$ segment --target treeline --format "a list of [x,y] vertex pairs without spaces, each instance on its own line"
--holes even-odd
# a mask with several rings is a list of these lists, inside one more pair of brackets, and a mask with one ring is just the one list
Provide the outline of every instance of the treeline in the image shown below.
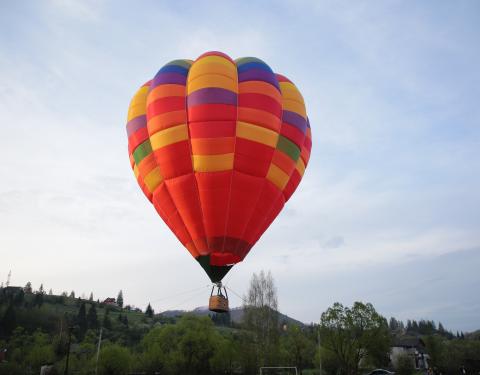
[[446,330],[441,322],[438,323],[438,325],[432,320],[421,320],[417,321],[408,319],[405,325],[404,322],[393,317],[391,317],[389,321],[389,328],[392,332],[397,333],[409,334],[418,335],[439,335],[449,339],[457,338],[462,339],[466,338],[464,332],[459,332],[457,331],[455,335],[451,330]]
[[[375,368],[388,368],[402,375],[413,375],[413,362],[407,358],[406,366],[395,369],[390,361],[391,346],[397,336],[420,335],[425,343],[431,358],[430,364],[446,375],[464,365],[470,374],[480,371],[480,339],[456,337],[431,321],[409,321],[405,324],[393,317],[388,321],[369,303],[356,302],[351,307],[336,303],[322,313],[319,325],[296,325],[285,321],[279,316],[276,290],[271,274],[253,275],[246,298],[242,323],[233,323],[228,314],[214,314],[204,317],[188,315],[173,318],[155,314],[150,303],[144,311],[127,306],[119,306],[118,300],[123,304],[123,293],[114,305],[94,301],[92,294],[88,299],[75,297],[74,293],[58,296],[45,293],[42,288],[34,292],[23,288],[0,288],[0,351],[8,362],[0,363],[0,374],[38,374],[41,365],[51,364],[56,373],[65,373],[67,353],[71,374],[182,374],[188,375],[219,374],[257,374],[260,366],[294,366],[305,375],[319,374],[318,368],[322,363],[323,375],[359,375]],[[101,350],[97,358],[99,342]]]

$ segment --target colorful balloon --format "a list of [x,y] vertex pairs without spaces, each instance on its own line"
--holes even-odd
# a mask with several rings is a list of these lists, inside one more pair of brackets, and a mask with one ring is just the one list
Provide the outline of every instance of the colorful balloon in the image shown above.
[[234,60],[221,52],[207,52],[195,60],[175,60],[162,67],[153,79],[142,86],[133,97],[129,107],[127,129],[130,161],[138,183],[161,217],[179,240],[202,266],[213,282],[219,282],[232,266],[242,260],[279,213],[299,184],[309,160],[311,147],[311,131],[302,95],[290,80],[279,74],[275,74],[267,64],[260,59],[249,57]]

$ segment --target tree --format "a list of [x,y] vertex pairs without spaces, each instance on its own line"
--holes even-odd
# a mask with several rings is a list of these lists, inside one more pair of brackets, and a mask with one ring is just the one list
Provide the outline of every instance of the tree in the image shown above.
[[47,363],[54,363],[55,355],[53,346],[48,335],[38,330],[33,335],[31,338],[33,339],[33,344],[31,349],[26,357],[26,363],[32,367],[37,369],[41,366]]
[[[141,345],[143,352],[142,361],[146,370],[150,373],[159,372],[163,374],[208,375],[215,373],[224,374],[225,370],[232,369],[233,361],[230,342],[223,340],[211,321],[208,317],[197,317],[185,314],[176,324],[168,324],[154,327],[143,337]],[[219,357],[219,352],[226,356]],[[213,366],[216,372],[212,371]]]
[[120,290],[117,296],[117,303],[120,308],[124,307],[123,306],[123,302],[124,302],[123,298],[123,294],[122,290]]
[[89,329],[94,329],[94,330],[98,328],[98,319],[95,305],[93,304],[91,304],[86,318],[87,322],[87,325]]
[[77,324],[79,328],[80,337],[83,338],[84,335],[88,327],[86,313],[86,309],[85,302],[82,302],[80,306],[79,311],[77,317]]
[[263,269],[258,275],[254,273],[252,276],[244,307],[244,322],[246,329],[252,332],[259,366],[274,363],[278,353],[279,326],[278,325],[278,305],[277,292],[272,275],[269,271],[266,275]]
[[43,294],[41,295],[45,294],[44,287],[43,288],[43,283],[42,283],[39,288],[38,293],[39,294]]
[[10,335],[15,328],[16,326],[16,312],[12,303],[10,303],[7,308],[1,320],[0,321],[0,332],[1,334],[3,330],[3,334]]
[[406,328],[407,332],[411,331],[412,329],[412,322],[409,318],[409,320],[407,320],[407,324]]
[[75,292],[72,290],[69,296],[71,298],[75,298]]
[[291,325],[286,328],[286,332],[281,338],[281,344],[286,362],[290,365],[298,367],[299,373],[302,373],[302,370],[311,366],[311,360],[314,356],[316,351],[315,342],[309,339],[300,326],[296,325]]
[[150,304],[151,303],[149,303],[146,309],[145,313],[148,317],[152,318],[154,314],[154,311]]
[[122,347],[116,344],[111,344],[103,348],[100,353],[98,370],[99,368],[99,374],[106,375],[119,375],[128,374],[131,361],[131,355],[128,349]]
[[91,292],[89,297],[89,301],[93,301],[93,292]]
[[43,299],[44,294],[40,292],[36,292],[35,295],[33,305],[36,306],[41,307],[44,301],[44,297]]
[[53,295],[53,292],[51,288],[50,287],[48,294],[48,295],[52,296],[50,295]]
[[370,303],[364,304],[360,302],[355,302],[352,308],[346,307],[337,302],[323,313],[321,317],[321,330],[322,344],[332,355],[339,363],[341,373],[355,375],[359,373],[359,369],[360,361],[367,359],[371,362],[382,362],[387,359],[390,349],[390,336],[386,319],[377,313],[374,308]]
[[396,358],[394,366],[397,375],[411,375],[414,373],[415,369],[413,361],[411,357],[406,354],[401,354]]
[[24,300],[25,293],[23,289],[20,289],[15,295],[13,301],[14,305],[16,306],[20,306],[23,304]]
[[412,331],[417,332],[419,332],[419,328],[418,324],[416,320],[413,320],[412,323]]
[[111,329],[112,327],[111,321],[109,315],[110,310],[107,308],[104,315],[103,320],[102,326],[107,329]]
[[24,288],[24,292],[27,294],[31,294],[33,291],[31,282],[29,282],[31,281],[27,282]]
[[399,329],[399,324],[395,317],[391,317],[390,320],[389,324],[389,328],[391,331],[395,331]]
[[435,335],[425,336],[424,340],[427,350],[430,357],[429,363],[432,365],[437,367],[442,365],[442,361],[446,353],[446,349],[444,344],[444,340],[441,336]]

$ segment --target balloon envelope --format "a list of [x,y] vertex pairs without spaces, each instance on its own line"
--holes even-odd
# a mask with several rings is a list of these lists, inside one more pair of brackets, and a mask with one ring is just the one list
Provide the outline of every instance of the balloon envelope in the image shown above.
[[143,85],[132,98],[128,113],[127,131],[130,161],[138,183],[161,217],[183,245],[202,266],[213,282],[220,281],[232,266],[242,260],[279,213],[299,184],[309,160],[311,145],[311,132],[302,95],[292,82],[280,74],[275,74],[267,64],[260,59],[249,57],[234,60],[221,52],[207,52],[195,60],[175,60],[162,67],[152,80]]

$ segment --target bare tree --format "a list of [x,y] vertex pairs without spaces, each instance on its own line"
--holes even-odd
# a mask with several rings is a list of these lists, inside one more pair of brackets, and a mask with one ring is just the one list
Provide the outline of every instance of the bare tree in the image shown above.
[[278,306],[277,291],[270,270],[267,274],[262,270],[258,275],[254,273],[251,279],[248,293],[245,299],[244,310],[244,322],[247,329],[252,332],[257,355],[257,363],[260,365],[273,364],[277,356],[279,332],[278,319]]

